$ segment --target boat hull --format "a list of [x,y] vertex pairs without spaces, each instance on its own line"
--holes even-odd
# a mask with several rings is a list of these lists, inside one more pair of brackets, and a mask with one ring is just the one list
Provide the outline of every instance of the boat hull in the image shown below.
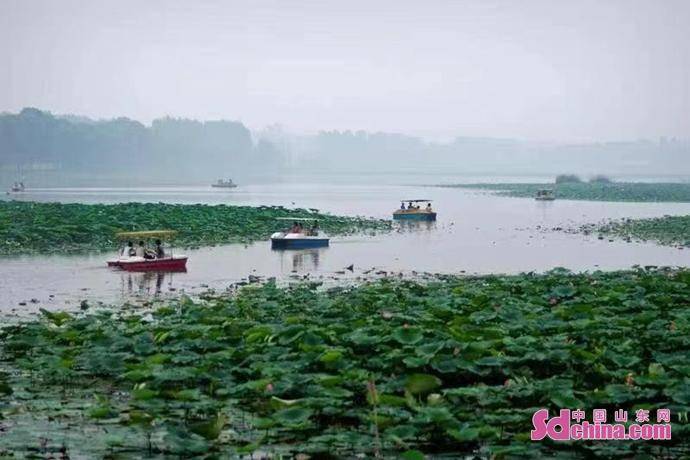
[[171,258],[134,260],[111,260],[106,262],[109,267],[117,267],[127,271],[138,272],[145,272],[149,271],[160,272],[175,272],[186,271],[187,257],[175,257]]
[[422,221],[436,221],[436,212],[420,212],[418,213],[394,213],[393,216],[394,220],[401,220]]
[[271,245],[272,249],[303,249],[310,248],[329,247],[329,238],[271,238]]

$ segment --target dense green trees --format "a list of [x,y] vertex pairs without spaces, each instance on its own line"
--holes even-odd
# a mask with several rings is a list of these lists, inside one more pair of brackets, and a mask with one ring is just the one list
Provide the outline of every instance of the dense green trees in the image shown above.
[[255,146],[249,130],[240,122],[222,121],[199,122],[194,120],[167,118],[154,120],[150,127],[126,118],[98,121],[73,116],[63,117],[28,107],[17,114],[0,114],[0,166],[11,168],[18,166],[25,169],[39,167],[77,173],[132,173],[136,175],[142,172],[159,177],[171,174],[177,179],[183,173],[190,178],[232,176],[260,169],[276,170],[283,166],[283,157],[277,149],[264,145]]

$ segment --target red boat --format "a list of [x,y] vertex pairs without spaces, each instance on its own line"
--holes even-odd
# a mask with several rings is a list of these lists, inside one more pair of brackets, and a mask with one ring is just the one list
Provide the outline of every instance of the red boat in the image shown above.
[[[172,247],[168,248],[169,253],[167,253],[162,257],[157,257],[148,250],[145,257],[124,255],[128,252],[129,248],[123,244],[123,246],[120,252],[121,256],[116,259],[111,259],[107,261],[107,266],[120,268],[127,271],[140,272],[152,271],[157,272],[182,272],[186,271],[186,265],[188,257],[184,255],[172,255]],[[158,242],[162,244],[161,240],[172,240],[177,232],[170,230],[159,230],[157,231],[123,232],[116,234],[118,239],[125,241],[139,240],[141,243],[145,240],[155,238]]]
[[108,266],[113,267],[118,267],[127,271],[134,271],[138,272],[149,271],[155,271],[178,272],[186,271],[187,256],[182,255],[165,258],[155,259],[149,259],[134,257],[126,259],[111,260],[107,261]]

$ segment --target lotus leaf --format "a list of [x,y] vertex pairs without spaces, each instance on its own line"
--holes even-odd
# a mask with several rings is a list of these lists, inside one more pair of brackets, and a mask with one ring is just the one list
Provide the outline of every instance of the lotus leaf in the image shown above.
[[[274,452],[279,455],[399,457],[410,450],[437,455],[487,458],[492,456],[545,458],[684,457],[690,436],[687,414],[690,410],[690,358],[688,354],[690,273],[687,269],[639,268],[630,271],[579,273],[557,270],[538,275],[465,277],[441,276],[423,281],[388,279],[328,290],[305,282],[279,288],[273,281],[228,293],[167,299],[149,315],[129,309],[95,310],[29,319],[0,328],[0,407],[3,449],[21,458],[35,455],[37,432],[49,439],[62,439],[71,458],[99,458],[109,456],[146,456],[148,452],[182,456]],[[636,443],[634,451],[591,443],[554,444],[529,442],[532,413],[543,406],[554,412],[561,408],[670,408],[674,418],[672,443]]]

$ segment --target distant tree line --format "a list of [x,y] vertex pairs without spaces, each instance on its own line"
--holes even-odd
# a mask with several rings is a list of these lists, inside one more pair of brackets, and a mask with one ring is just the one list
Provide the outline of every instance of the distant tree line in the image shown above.
[[236,121],[200,121],[167,117],[154,120],[150,126],[125,118],[98,121],[74,115],[59,116],[33,108],[27,108],[16,114],[0,114],[0,168],[6,172],[15,166],[51,168],[57,171],[84,174],[114,174],[170,180],[213,180],[224,176],[239,179],[248,175],[274,175],[290,172],[323,176],[330,173],[383,174],[410,173],[505,175],[557,174],[566,171],[588,177],[601,173],[613,175],[690,174],[690,140],[670,139],[573,144],[527,142],[514,139],[459,137],[447,142],[432,142],[405,134],[357,131],[324,131],[311,135],[296,135],[283,132],[279,126],[272,126],[253,136],[247,127]]
[[211,121],[203,122],[187,119],[165,118],[154,120],[150,127],[126,118],[98,121],[76,116],[58,116],[33,108],[25,108],[19,114],[0,114],[0,164],[6,168],[17,164],[20,168],[43,167],[68,172],[84,173],[149,174],[158,178],[167,174],[177,178],[186,175],[192,178],[206,177],[215,178],[259,171],[278,171],[285,166],[283,155],[269,142],[264,140],[254,143],[250,132],[241,122],[227,121]]
[[[561,174],[555,177],[555,184],[574,183],[583,183],[583,180],[578,175],[570,174]],[[613,182],[609,177],[605,175],[598,174],[589,178],[588,182],[595,184],[609,184]]]
[[686,139],[669,139],[573,144],[523,141],[514,139],[471,137],[458,137],[448,142],[428,142],[416,137],[391,133],[370,133],[362,131],[327,131],[301,140],[298,157],[302,159],[301,165],[305,169],[335,170],[373,172],[412,172],[442,174],[512,175],[557,174],[565,170],[587,177],[598,175],[592,182],[605,182],[609,177],[601,176],[602,172],[611,175],[690,175],[690,141]]

